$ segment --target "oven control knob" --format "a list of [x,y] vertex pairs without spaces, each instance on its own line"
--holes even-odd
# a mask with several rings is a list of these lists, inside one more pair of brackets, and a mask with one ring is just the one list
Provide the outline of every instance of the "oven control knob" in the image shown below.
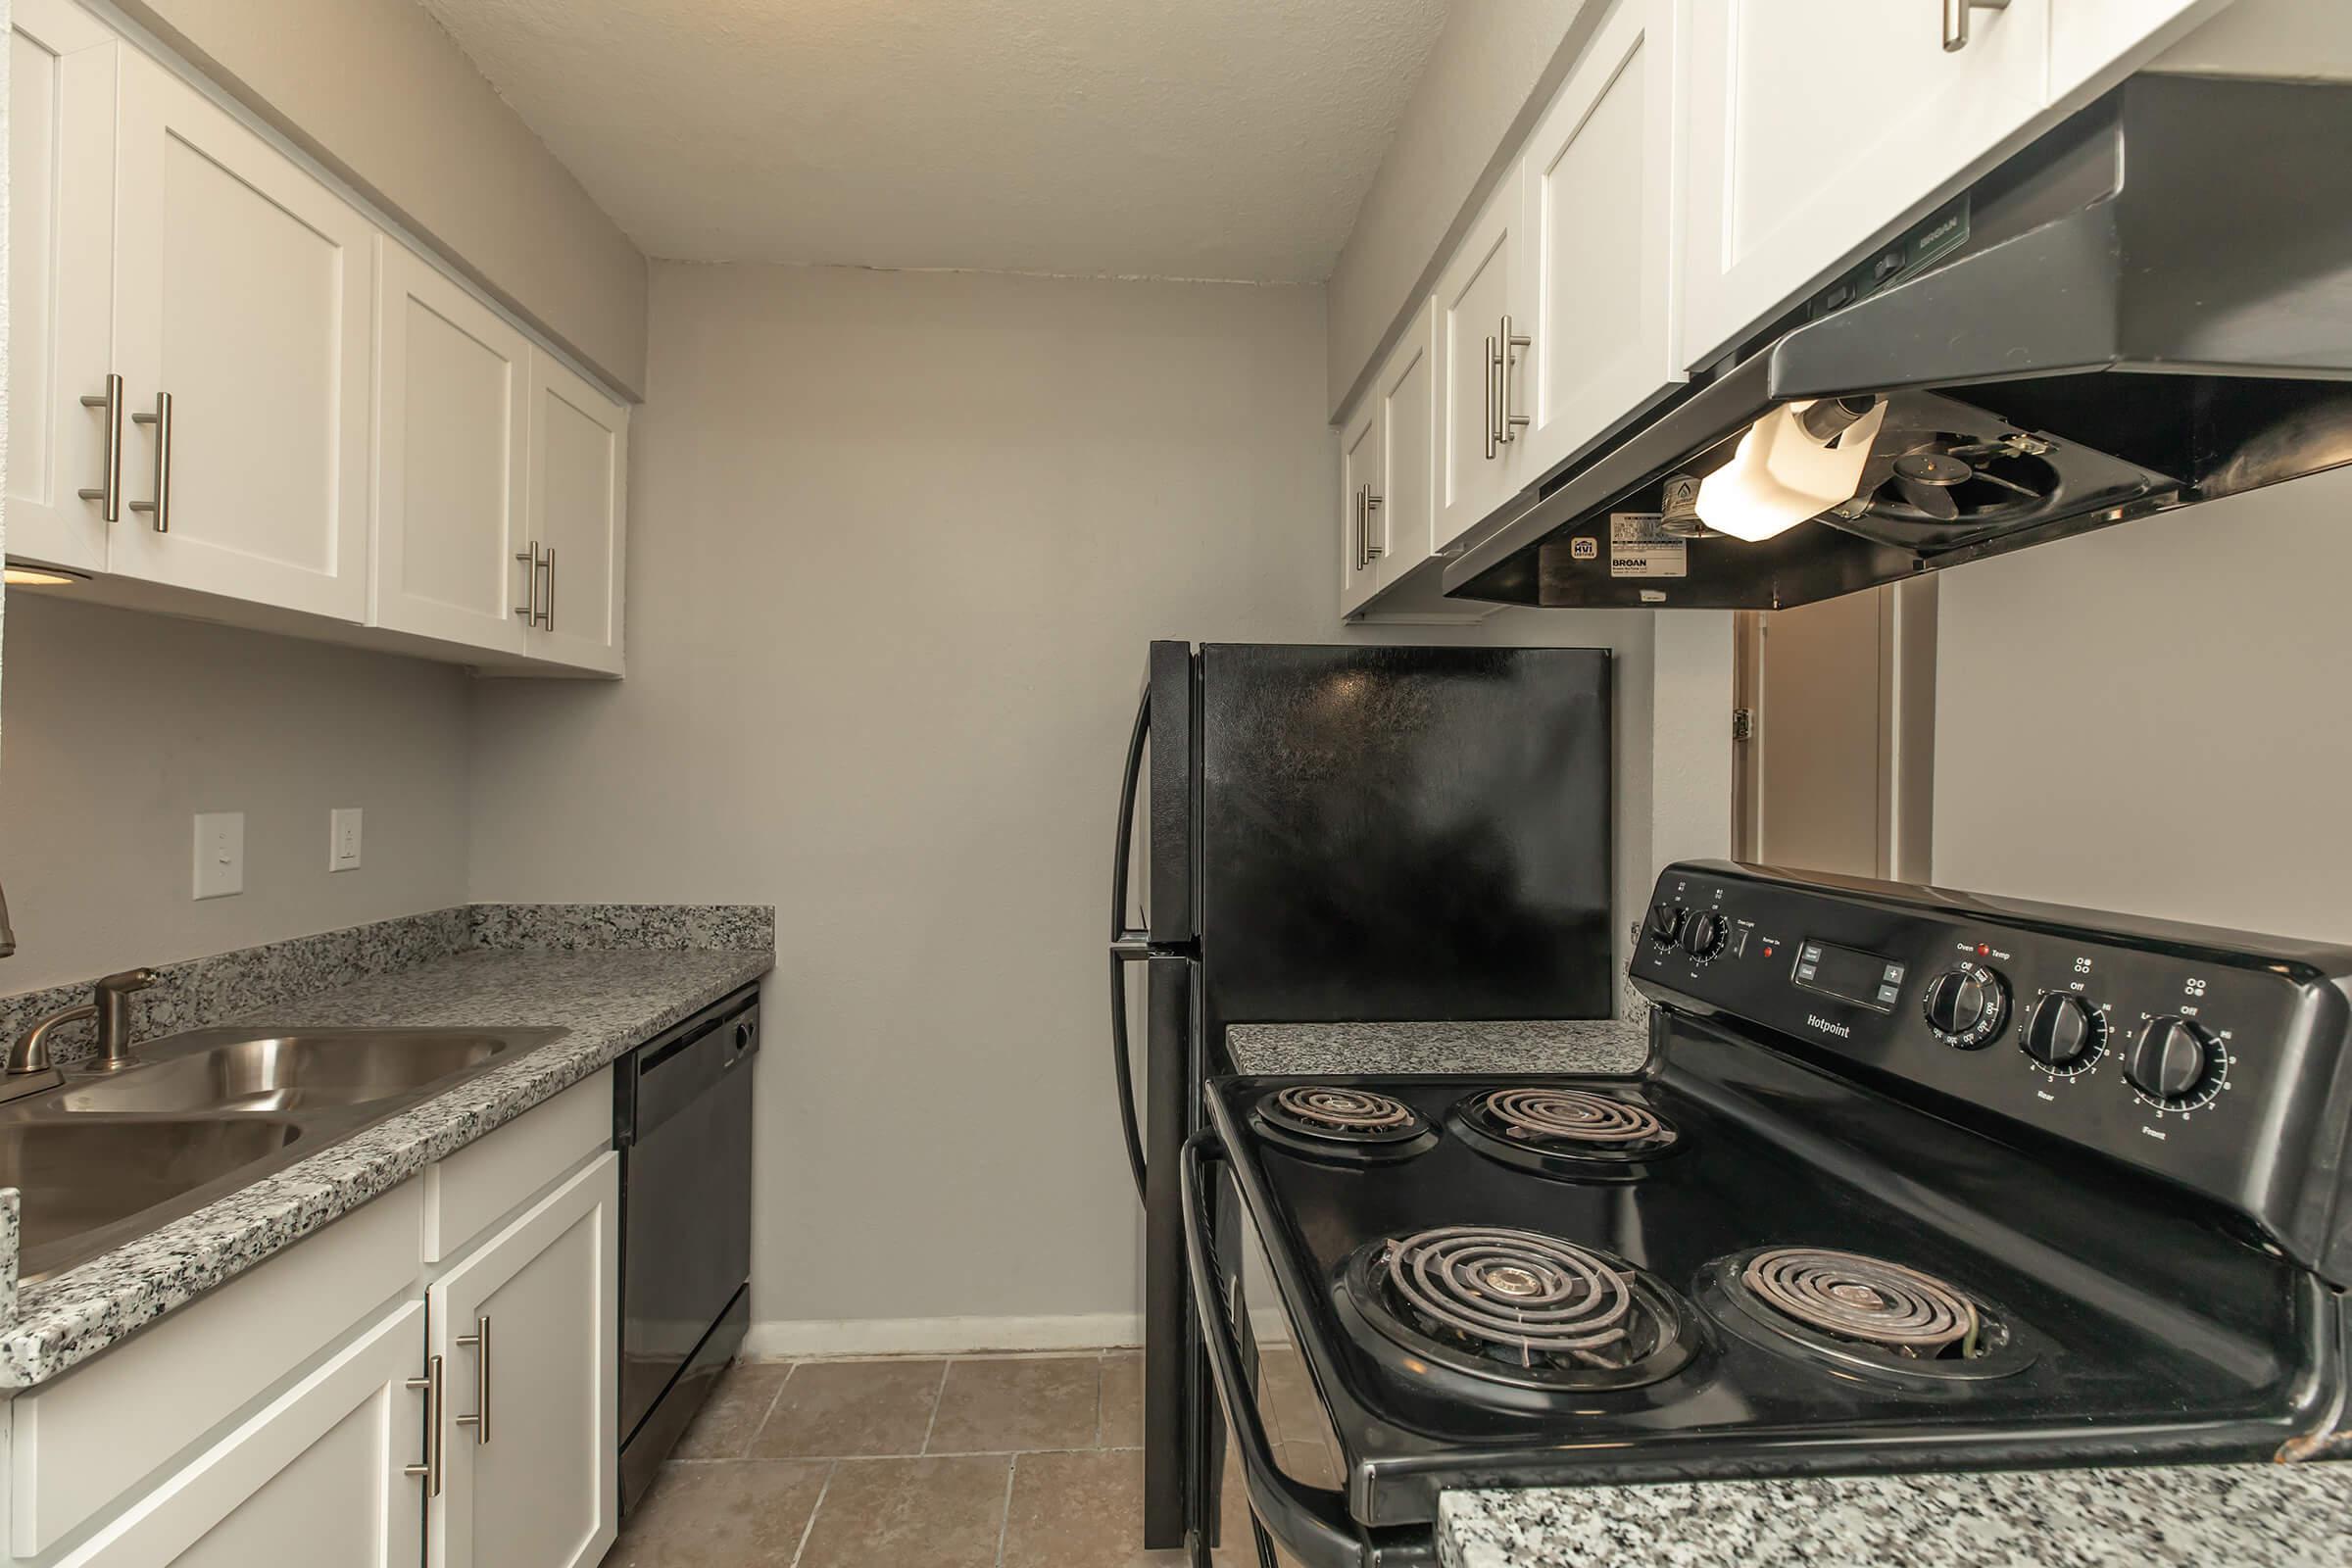
[[1726,942],[1727,926],[1724,917],[1714,912],[1702,910],[1690,914],[1684,924],[1681,936],[1682,947],[1693,959],[1708,959],[1721,952]]
[[2200,1025],[2176,1014],[2153,1018],[2144,1026],[2125,1064],[2126,1078],[2142,1094],[2164,1104],[2180,1104],[2194,1101],[2200,1092],[2220,1077],[2220,1053],[2216,1039]]
[[1947,1045],[1972,1051],[1988,1043],[1999,1034],[2008,1012],[2008,988],[1999,973],[1982,965],[1960,965],[1937,977],[1927,989],[1924,1005],[1932,1031]]
[[2055,993],[2043,996],[2033,1008],[2024,1025],[2021,1042],[2026,1053],[2046,1067],[2065,1070],[2094,1056],[2106,1038],[2104,1016],[2077,995]]
[[1650,908],[1647,924],[1648,935],[1657,942],[1670,945],[1680,936],[1687,912],[1678,906],[1661,903]]

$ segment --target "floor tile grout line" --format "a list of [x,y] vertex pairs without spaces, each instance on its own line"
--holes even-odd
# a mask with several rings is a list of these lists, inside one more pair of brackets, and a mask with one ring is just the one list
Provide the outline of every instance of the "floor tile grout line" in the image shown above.
[[944,1400],[944,1392],[949,1373],[954,1364],[954,1357],[943,1358],[939,1382],[934,1391],[933,1401],[923,1438],[916,1451],[918,1455],[928,1454],[940,1408]]
[[814,1525],[828,1494],[832,1480],[838,1472],[838,1460],[828,1464],[826,1477],[820,1485],[819,1494],[812,1506],[790,1561],[790,1568],[797,1568],[812,1535]]
[[1103,1385],[1105,1376],[1106,1354],[1099,1354],[1096,1358],[1096,1370],[1095,1379],[1096,1387],[1095,1448],[1102,1447],[1103,1430]]
[[1018,1454],[1006,1456],[1006,1478],[996,1562],[996,1568],[1004,1568],[1004,1556],[1008,1540],[1010,1503],[1013,1497]]
[[750,1448],[757,1446],[758,1440],[772,1419],[791,1377],[801,1363],[787,1363],[785,1375],[778,1380],[776,1389],[758,1422],[754,1424],[750,1436],[745,1443],[745,1451],[740,1457],[751,1458]]

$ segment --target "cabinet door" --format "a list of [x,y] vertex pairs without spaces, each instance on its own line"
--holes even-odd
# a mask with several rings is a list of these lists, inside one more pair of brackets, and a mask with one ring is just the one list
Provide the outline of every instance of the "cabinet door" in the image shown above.
[[1343,613],[1354,613],[1380,586],[1380,562],[1375,550],[1374,501],[1380,481],[1380,424],[1376,396],[1341,428],[1342,490]]
[[1433,447],[1436,431],[1436,368],[1433,348],[1433,311],[1426,301],[1375,380],[1379,476],[1374,487],[1384,504],[1372,514],[1373,538],[1383,547],[1377,564],[1383,587],[1398,582],[1434,553],[1433,509],[1435,496]]
[[1511,275],[1515,261],[1520,197],[1515,183],[1506,181],[1472,227],[1436,286],[1437,362],[1442,370],[1437,515],[1437,537],[1441,547],[1449,547],[1499,508],[1510,492],[1511,427],[1506,411],[1517,377],[1517,364],[1502,342],[1505,320],[1512,307]]
[[2051,0],[2011,0],[2004,11],[1970,8],[1967,46],[1946,50],[1942,0],[1679,0],[1688,120],[1682,364],[1697,366],[1796,298],[1850,255],[1949,189],[2005,140],[2027,128],[2045,104]]
[[107,564],[107,497],[82,497],[81,490],[115,488],[117,514],[121,509],[119,447],[110,443],[109,430],[130,431],[127,409],[84,407],[82,397],[106,398],[114,366],[112,336],[116,82],[121,45],[113,33],[68,0],[18,0],[13,12],[9,71],[10,260],[8,398],[7,552],[14,557],[94,570]]
[[518,330],[401,245],[385,240],[379,252],[376,425],[376,491],[370,617],[373,624],[495,650],[521,653],[529,618],[530,567],[524,560],[525,450],[531,348]]
[[622,572],[625,545],[627,412],[542,352],[534,352],[529,408],[529,525],[527,538],[541,552],[536,590],[539,620],[530,640],[533,654],[553,662],[618,674],[622,667]]
[[427,1562],[438,1568],[593,1568],[616,1537],[618,1156],[609,1152],[557,1189],[427,1291],[432,1346],[445,1359],[446,1486],[430,1511]]
[[1680,378],[1668,327],[1673,263],[1672,145],[1675,136],[1672,0],[1617,0],[1527,143],[1521,181],[1525,250],[1520,316],[1533,323],[1523,375],[1530,425],[1520,434],[1526,477],[1539,479]]
[[217,105],[156,64],[126,51],[122,58],[118,158],[117,353],[134,408],[159,416],[158,395],[170,397],[170,421],[135,426],[126,446],[126,514],[111,539],[110,568],[121,574],[357,622],[366,613],[373,229],[358,212]]
[[408,1387],[423,1363],[425,1306],[413,1301],[397,1309],[307,1378],[238,1427],[62,1560],[59,1568],[139,1568],[167,1562],[176,1568],[241,1568],[260,1563],[319,1563],[351,1568],[412,1568],[420,1560],[423,1482],[404,1472],[423,1456],[423,1396]]

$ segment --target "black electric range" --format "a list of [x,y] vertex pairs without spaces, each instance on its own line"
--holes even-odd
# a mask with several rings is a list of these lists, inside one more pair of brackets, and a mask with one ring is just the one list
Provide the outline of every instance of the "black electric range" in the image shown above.
[[[1220,1077],[1184,1164],[1196,1304],[1257,1518],[1307,1567],[1428,1561],[1439,1493],[1448,1489],[1944,1468],[2324,1457],[2348,1446],[2346,1129],[2352,1128],[2352,952],[1919,889],[1699,863],[1668,869],[1633,972],[1658,1009],[1650,1063],[1631,1077]],[[1311,1489],[1280,1473],[1245,1390],[1254,1367],[1238,1258],[1237,1210],[1247,1209],[1342,1452],[1344,1491]]]

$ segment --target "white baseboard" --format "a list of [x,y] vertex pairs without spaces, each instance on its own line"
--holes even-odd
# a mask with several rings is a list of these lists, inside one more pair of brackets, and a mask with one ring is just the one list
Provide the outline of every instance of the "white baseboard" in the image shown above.
[[[1134,1312],[1053,1316],[831,1320],[761,1320],[751,1324],[741,1353],[755,1359],[910,1354],[948,1354],[1078,1349],[1138,1345],[1142,1338],[1142,1317]],[[1260,1343],[1289,1343],[1288,1322],[1278,1307],[1260,1306],[1251,1311],[1252,1327]]]

